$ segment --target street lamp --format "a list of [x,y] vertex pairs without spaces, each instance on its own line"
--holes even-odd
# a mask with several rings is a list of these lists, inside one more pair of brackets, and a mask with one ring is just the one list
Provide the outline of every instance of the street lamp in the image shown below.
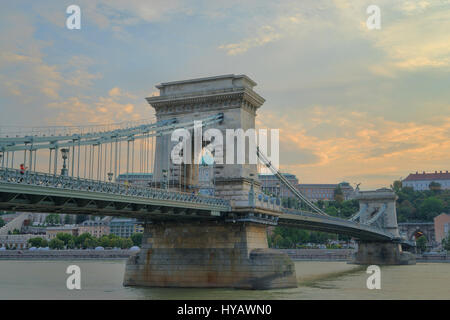
[[109,182],[111,182],[113,177],[113,173],[111,172],[109,172],[107,173]]
[[68,157],[69,151],[69,149],[68,148],[64,148],[60,150],[62,151],[61,152],[63,160],[63,166],[61,170],[61,175],[63,176],[67,176],[68,174],[68,170],[66,165],[66,161]]
[[255,202],[254,185],[254,178],[255,174],[254,173],[250,173],[249,175],[251,180],[251,187],[249,193],[249,203],[250,207],[254,207],[255,206]]
[[162,180],[163,188],[163,189],[167,189],[167,182],[166,184],[167,176],[167,171],[166,169],[162,169],[163,181]]

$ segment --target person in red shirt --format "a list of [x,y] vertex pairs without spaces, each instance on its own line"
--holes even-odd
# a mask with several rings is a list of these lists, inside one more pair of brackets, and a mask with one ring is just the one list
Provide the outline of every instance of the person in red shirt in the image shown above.
[[26,170],[27,170],[27,166],[26,168],[25,166],[22,162],[22,164],[20,164],[20,171],[21,175],[24,175]]

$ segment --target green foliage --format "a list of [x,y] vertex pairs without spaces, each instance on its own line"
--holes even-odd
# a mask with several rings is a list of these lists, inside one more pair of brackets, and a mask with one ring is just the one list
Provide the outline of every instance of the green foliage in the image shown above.
[[433,181],[433,183],[432,181],[429,185],[429,189],[435,191],[440,191],[441,189],[441,184]]
[[396,193],[400,191],[402,187],[402,181],[398,180],[396,180],[396,182],[395,180],[391,186],[391,188],[395,193],[396,191]]
[[69,241],[72,240],[73,242],[73,236],[71,234],[67,233],[57,233],[56,238],[62,241],[63,241],[64,245],[67,246]]
[[76,215],[75,223],[78,224],[79,224],[87,220],[88,220],[89,216],[87,215]]
[[28,241],[31,247],[46,247],[48,246],[48,242],[44,239],[41,237],[36,237],[34,238],[30,238]]
[[442,241],[443,249],[447,251],[450,251],[450,234],[446,237],[448,238],[444,238]]
[[143,235],[142,233],[134,233],[133,235],[132,233],[131,239],[132,241],[134,246],[141,246]]
[[72,224],[73,222],[72,216],[68,214],[66,214],[64,218],[64,224]]
[[133,244],[132,240],[129,238],[121,238],[120,241],[120,248],[123,249],[127,249],[134,245]]
[[67,246],[66,244],[67,249],[74,249],[75,247],[75,243],[74,239],[70,239],[67,244]]
[[427,248],[427,239],[424,235],[420,237],[416,240],[416,245],[420,252],[425,252]]
[[127,249],[134,245],[140,245],[142,238],[142,234],[137,233],[132,236],[134,238],[121,238],[113,234],[103,236],[100,238],[95,238],[88,233],[84,233],[78,236],[74,236],[67,233],[58,233],[54,239],[49,242],[41,237],[32,238],[28,240],[31,246],[38,247],[46,247],[48,246],[53,249],[73,249],[77,248],[84,249],[92,249],[98,246],[101,246],[105,248],[118,248]]
[[60,223],[60,218],[59,214],[49,214],[45,219],[45,223],[48,225],[59,225]]
[[92,237],[86,237],[82,244],[82,248],[85,249],[92,249],[98,246],[98,240],[96,238]]
[[0,217],[0,228],[4,226],[6,224],[4,220]]
[[344,194],[342,190],[340,185],[338,185],[338,186],[334,191],[334,200],[339,203],[342,203],[344,200]]
[[281,227],[275,227],[272,234],[268,237],[268,241],[269,247],[276,248],[295,248],[299,247],[303,244],[310,243],[320,244],[324,244],[330,239],[338,239],[337,235],[322,232],[310,231],[295,228]]
[[420,216],[423,220],[429,221],[433,219],[436,216],[443,212],[444,206],[443,201],[440,199],[436,197],[429,197],[422,202],[419,208],[419,212]]
[[352,216],[359,211],[359,202],[356,200],[348,200],[346,201],[341,201],[343,202],[335,201],[330,201],[325,203],[325,212],[330,215],[333,216],[344,218],[348,218]]
[[437,189],[421,191],[416,191],[410,187],[403,187],[397,190],[394,189],[398,197],[396,205],[398,220],[399,222],[412,221],[433,221],[434,217],[442,213],[450,213],[450,190],[443,190]]
[[57,238],[55,238],[51,240],[50,241],[48,244],[49,248],[52,249],[57,249],[59,250],[64,248],[64,242],[61,240]]

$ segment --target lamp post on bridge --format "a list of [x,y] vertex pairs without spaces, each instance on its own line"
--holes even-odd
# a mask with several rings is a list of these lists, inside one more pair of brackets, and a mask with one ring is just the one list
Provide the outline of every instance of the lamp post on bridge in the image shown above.
[[112,182],[113,174],[112,172],[109,172],[107,173],[109,182]]
[[249,175],[251,180],[251,185],[249,193],[249,206],[251,207],[255,207],[255,202],[254,185],[254,178],[255,174],[254,173],[250,173]]
[[167,174],[167,170],[165,169],[162,170],[163,179],[162,183],[163,185],[163,189],[167,189],[167,185],[166,181],[168,176]]
[[64,176],[68,176],[68,169],[66,165],[66,161],[68,157],[69,151],[69,149],[68,148],[65,148],[61,149],[61,152],[63,160],[63,166],[61,170],[61,175]]

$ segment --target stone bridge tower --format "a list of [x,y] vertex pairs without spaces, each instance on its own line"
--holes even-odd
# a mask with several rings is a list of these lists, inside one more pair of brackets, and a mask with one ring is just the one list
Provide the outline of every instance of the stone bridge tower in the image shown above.
[[[176,118],[179,123],[203,119],[222,112],[223,116],[223,123],[215,124],[213,128],[221,130],[224,139],[223,144],[223,155],[224,163],[215,165],[214,173],[216,189],[216,196],[231,200],[234,205],[241,206],[248,205],[248,196],[252,178],[257,176],[257,164],[248,164],[248,145],[246,154],[246,164],[237,164],[236,142],[234,153],[234,164],[225,164],[225,160],[229,151],[225,149],[226,129],[255,129],[256,110],[266,101],[252,89],[257,84],[245,75],[225,75],[220,76],[164,83],[157,86],[161,95],[147,98],[148,103],[155,109],[158,121]],[[170,153],[176,142],[170,142],[170,134],[157,137],[154,175],[156,181],[161,183],[164,178],[161,173],[167,169],[169,184],[176,186],[180,185],[187,186],[186,190],[193,190],[198,183],[198,167],[194,164],[181,167],[172,164],[170,160]],[[260,183],[254,182],[254,188],[258,188]],[[196,157],[192,153],[192,158]]]
[[[266,208],[255,206],[252,189],[258,191],[260,184],[257,180],[257,164],[249,164],[249,151],[247,145],[245,164],[237,164],[235,143],[234,164],[228,164],[225,160],[229,151],[224,145],[223,150],[224,164],[215,164],[215,196],[230,200],[232,212],[225,212],[215,219],[203,219],[192,212],[190,220],[175,219],[164,221],[152,221],[146,224],[141,251],[127,262],[124,285],[171,287],[226,287],[258,289],[297,287],[294,264],[287,255],[268,249],[266,229],[270,225],[275,225],[280,211],[274,207]],[[190,122],[223,113],[223,121],[212,126],[222,132],[225,145],[226,129],[255,129],[256,110],[266,101],[252,89],[257,84],[245,75],[226,75],[213,77],[164,83],[157,86],[161,95],[146,99],[155,110],[158,121],[176,118],[178,123]],[[170,155],[173,145],[170,134],[157,137],[154,178],[162,184],[165,178],[162,172],[167,173],[167,180],[173,185],[182,185],[190,190],[197,185],[198,175],[196,164],[187,164],[183,167],[171,164]]]
[[384,188],[373,191],[369,191],[359,192],[357,198],[359,200],[360,210],[358,214],[358,218],[360,223],[379,227],[394,237],[394,241],[358,241],[358,249],[354,256],[352,263],[359,264],[375,264],[384,265],[415,264],[415,258],[410,252],[402,252],[401,241],[397,222],[396,205],[396,201],[397,197],[393,191],[387,188]]

